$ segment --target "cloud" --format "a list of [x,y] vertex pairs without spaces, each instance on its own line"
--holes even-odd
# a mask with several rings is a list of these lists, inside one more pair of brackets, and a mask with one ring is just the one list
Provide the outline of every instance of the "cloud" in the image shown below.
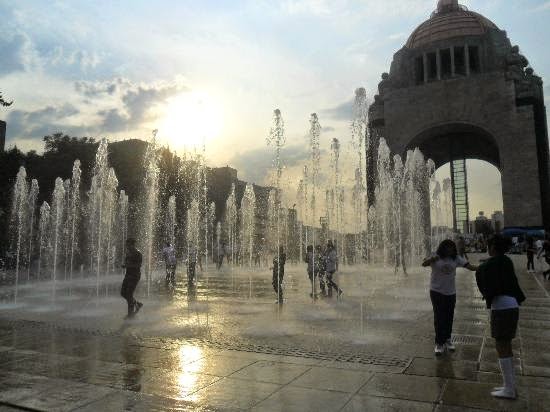
[[550,10],[550,1],[547,1],[537,6],[530,10],[533,12],[547,11]]
[[126,89],[131,87],[131,82],[125,79],[121,78],[118,78],[110,80],[92,82],[94,81],[78,81],[74,83],[75,91],[89,98],[94,98],[103,96],[107,95],[111,96],[115,94],[117,91]]
[[0,55],[1,59],[0,70],[0,76],[9,74],[14,72],[26,70],[33,58],[33,52],[31,43],[29,39],[26,35],[19,33],[12,34],[8,33],[2,33],[0,30]]
[[330,126],[325,126],[323,127],[322,128],[322,132],[334,132],[336,129],[334,127]]
[[80,113],[76,107],[70,104],[66,104],[60,107],[50,106],[34,111],[14,110],[9,113],[7,117],[8,131],[9,136],[26,139],[40,139],[46,135],[55,132],[63,131],[75,133],[81,133],[84,128],[77,126],[70,126],[72,118]]
[[[121,99],[122,107],[108,109],[102,110],[97,113],[101,120],[100,127],[101,131],[106,132],[117,132],[136,129],[145,122],[154,119],[152,114],[152,109],[167,102],[173,96],[189,89],[180,82],[176,82],[144,85],[133,87],[123,93]],[[112,89],[112,84],[106,87],[107,92]]]
[[352,118],[354,101],[350,100],[331,108],[321,110],[320,112],[322,116],[325,116],[332,119],[338,120],[351,121]]
[[79,81],[74,83],[74,90],[77,94],[66,98],[70,103],[58,104],[50,104],[44,107],[33,110],[13,109],[7,114],[8,134],[10,139],[40,139],[44,136],[56,132],[63,132],[77,136],[81,135],[94,136],[105,134],[115,134],[121,132],[134,132],[146,127],[147,122],[155,121],[161,108],[171,97],[189,89],[179,80],[134,84],[124,78],[114,78],[106,81]]

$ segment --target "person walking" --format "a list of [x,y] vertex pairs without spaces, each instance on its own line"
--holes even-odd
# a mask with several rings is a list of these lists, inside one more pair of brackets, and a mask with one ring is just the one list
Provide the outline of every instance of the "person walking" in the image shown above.
[[222,266],[224,257],[225,255],[225,243],[222,243],[221,247],[218,247],[217,266],[217,270],[220,270]]
[[314,273],[315,277],[319,280],[321,295],[327,297],[326,288],[325,278],[326,264],[326,260],[325,255],[320,244],[315,247],[315,251],[313,255],[314,265]]
[[198,252],[194,245],[190,244],[188,247],[187,262],[187,269],[188,285],[194,285],[196,271],[196,267],[198,256]]
[[343,293],[343,292],[334,281],[333,278],[338,266],[338,257],[336,249],[332,241],[330,239],[327,244],[327,248],[325,253],[326,261],[326,280],[328,291],[328,297],[332,297],[332,293],[333,289],[337,292],[339,298]]
[[273,271],[272,284],[274,289],[277,294],[277,303],[282,305],[283,301],[283,290],[282,285],[284,277],[284,268],[286,261],[286,255],[284,251],[284,247],[280,246],[277,256],[274,257],[273,262]]
[[125,276],[121,288],[121,296],[127,301],[128,311],[126,318],[127,319],[133,318],[141,308],[143,304],[134,298],[134,293],[141,277],[142,254],[136,247],[136,240],[130,237],[126,242],[127,253],[126,254],[125,261],[122,267],[125,269]]
[[431,267],[430,295],[434,316],[435,342],[435,352],[436,356],[441,356],[447,350],[454,351],[455,347],[451,340],[456,302],[456,287],[455,280],[457,267],[463,267],[475,272],[477,267],[472,265],[463,257],[459,255],[456,244],[452,240],[448,239],[441,242],[437,250],[436,254],[424,260],[422,267]]
[[314,270],[315,263],[314,260],[314,249],[312,245],[308,245],[306,249],[306,253],[304,261],[307,265],[307,274],[311,284],[310,297],[313,299],[317,298],[316,287],[316,278]]
[[535,269],[534,258],[536,252],[536,248],[533,237],[529,237],[526,239],[526,243],[525,247],[527,256],[527,272],[530,273],[535,273]]
[[517,399],[514,364],[513,359],[512,341],[515,337],[519,318],[519,306],[527,299],[519,285],[511,259],[505,255],[509,248],[509,241],[500,235],[496,235],[488,241],[489,259],[480,265],[476,273],[476,281],[480,292],[485,300],[487,308],[491,310],[491,335],[495,340],[495,345],[499,360],[499,364],[503,380],[503,386],[495,388],[490,394],[497,398]]
[[177,264],[176,253],[175,249],[170,242],[166,242],[166,244],[162,251],[162,255],[164,259],[165,263],[166,271],[166,286],[175,286],[175,276]]

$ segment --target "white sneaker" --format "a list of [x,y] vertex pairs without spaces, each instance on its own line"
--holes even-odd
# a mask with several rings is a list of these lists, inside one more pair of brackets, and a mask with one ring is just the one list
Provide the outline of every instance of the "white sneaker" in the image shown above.
[[436,356],[440,356],[444,354],[445,350],[445,345],[436,345],[434,351]]
[[454,352],[456,350],[456,346],[452,343],[450,339],[446,341],[445,345],[446,349],[450,351],[450,352]]
[[517,397],[517,392],[513,389],[502,388],[501,390],[496,390],[491,392],[491,395],[496,398],[507,399],[515,400]]

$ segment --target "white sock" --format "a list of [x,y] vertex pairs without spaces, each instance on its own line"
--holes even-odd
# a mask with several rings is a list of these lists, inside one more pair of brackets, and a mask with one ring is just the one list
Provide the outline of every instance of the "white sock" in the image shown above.
[[515,373],[513,361],[513,357],[508,358],[499,358],[499,363],[501,371],[503,378],[503,385],[505,391],[509,391],[515,393],[516,388],[515,387]]

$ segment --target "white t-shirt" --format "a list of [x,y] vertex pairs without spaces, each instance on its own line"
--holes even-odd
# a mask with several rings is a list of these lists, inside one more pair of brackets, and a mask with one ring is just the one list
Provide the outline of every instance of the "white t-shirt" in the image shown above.
[[439,259],[430,265],[432,269],[430,287],[431,290],[445,295],[452,295],[456,294],[455,278],[456,276],[456,268],[466,266],[469,262],[464,258],[458,255],[455,260],[451,258]]

